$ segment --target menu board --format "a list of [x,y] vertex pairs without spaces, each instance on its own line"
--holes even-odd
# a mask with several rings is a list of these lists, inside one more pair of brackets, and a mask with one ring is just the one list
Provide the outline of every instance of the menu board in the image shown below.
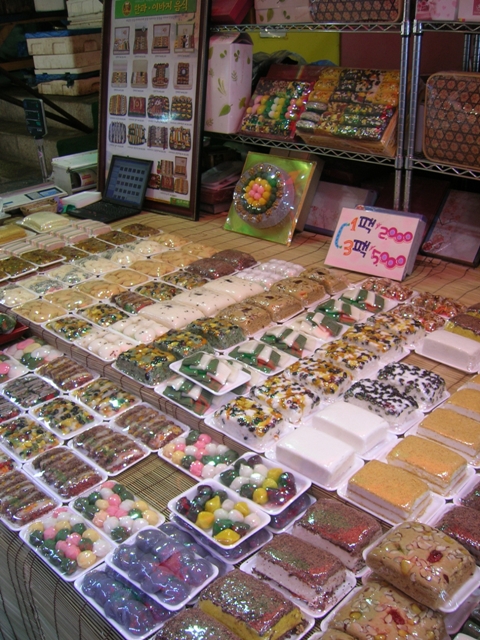
[[153,165],[145,200],[144,208],[196,218],[200,148],[203,123],[203,101],[208,3],[203,0],[109,0],[104,6],[104,37],[102,55],[102,87],[99,160],[100,166],[100,180],[105,180],[112,154],[152,160]]

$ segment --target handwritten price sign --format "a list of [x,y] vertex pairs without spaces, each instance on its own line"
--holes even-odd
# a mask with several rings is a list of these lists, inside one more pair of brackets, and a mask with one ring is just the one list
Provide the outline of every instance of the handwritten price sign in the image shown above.
[[413,214],[405,214],[372,208],[368,210],[343,208],[325,261],[327,265],[368,274],[388,277],[400,281],[411,271],[419,246],[425,224],[422,218]]

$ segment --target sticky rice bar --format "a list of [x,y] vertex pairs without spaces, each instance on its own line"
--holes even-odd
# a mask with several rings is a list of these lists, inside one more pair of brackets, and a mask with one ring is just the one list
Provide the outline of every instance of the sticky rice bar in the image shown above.
[[367,323],[384,330],[398,337],[404,346],[409,346],[416,343],[425,336],[426,332],[424,328],[420,322],[414,318],[406,317],[402,317],[392,312],[388,312],[372,316],[367,319]]
[[418,408],[416,401],[411,397],[401,393],[393,386],[376,380],[368,379],[364,379],[354,383],[344,394],[344,400],[373,412],[385,419],[391,427],[393,427],[404,424],[412,413]]
[[205,352],[212,353],[213,349],[205,338],[197,333],[190,332],[187,329],[183,330],[170,330],[166,333],[155,339],[152,345],[164,351],[168,351],[178,358],[183,358],[200,351]]
[[463,314],[459,314],[449,319],[445,325],[445,329],[459,335],[478,341],[480,341],[480,317],[465,313]]
[[[357,640],[370,640],[377,638],[384,640],[398,640],[402,638],[414,638],[420,640],[444,640],[447,636],[443,615],[423,606],[388,583],[372,576],[368,578],[364,585],[342,606],[338,609],[329,624],[329,628],[352,633],[353,637]],[[342,636],[329,636],[333,640],[343,640]],[[324,635],[321,639],[329,638]]]
[[208,318],[196,320],[187,325],[186,330],[203,336],[214,349],[223,350],[231,347],[245,340],[246,336],[242,329],[229,321],[216,318]]
[[225,319],[239,326],[248,335],[252,335],[258,331],[267,327],[272,323],[271,318],[268,312],[261,307],[243,302],[239,302],[227,307],[218,313],[216,317],[221,319]]
[[369,551],[366,560],[367,566],[383,579],[396,586],[409,596],[422,604],[435,610],[442,606],[473,574],[476,567],[474,558],[463,546],[444,533],[428,525],[417,522],[405,522],[390,530],[378,544]]
[[349,344],[340,339],[328,344],[317,351],[314,357],[319,359],[328,361],[347,370],[355,379],[370,376],[374,374],[380,361],[379,356],[373,352],[353,344]]
[[320,312],[308,312],[299,316],[288,322],[288,326],[306,335],[309,335],[317,339],[324,340],[328,340],[339,335],[344,327],[338,322],[332,318]]
[[398,442],[386,456],[388,463],[412,473],[425,481],[432,490],[443,495],[450,493],[458,483],[464,479],[467,469],[467,461],[464,457],[445,446],[433,441],[413,435],[409,435]]
[[372,291],[368,291],[357,286],[356,288],[346,291],[342,294],[341,299],[346,302],[355,306],[365,311],[376,313],[383,310],[385,306],[385,299],[380,295]]
[[480,422],[462,415],[447,408],[437,408],[431,413],[425,416],[421,423],[417,427],[417,434],[440,443],[466,456],[474,458],[480,455]]
[[379,380],[384,381],[398,388],[401,392],[414,398],[419,406],[425,410],[429,409],[441,400],[445,392],[445,381],[440,375],[425,369],[412,365],[401,363],[393,363],[386,366],[380,370],[377,376]]
[[468,388],[464,388],[453,393],[443,406],[446,408],[453,410],[467,417],[469,417],[480,422],[480,390]]
[[346,567],[355,572],[364,567],[363,550],[382,534],[381,526],[373,517],[360,510],[330,498],[319,498],[294,525],[292,532],[294,536],[336,556]]
[[218,578],[201,593],[199,599],[199,607],[205,612],[224,624],[242,640],[277,640],[295,629],[303,620],[301,611],[289,600],[259,579],[236,569]]
[[274,441],[280,434],[283,426],[282,415],[277,411],[251,398],[240,396],[225,405],[215,412],[214,419],[225,432],[234,435],[247,443],[258,444],[261,442],[267,442]]
[[171,373],[169,365],[177,360],[177,357],[172,353],[165,351],[153,346],[140,344],[120,354],[116,361],[116,367],[120,370],[134,379],[146,384],[151,385],[156,384],[170,377]]
[[348,388],[352,381],[351,375],[346,371],[338,366],[329,362],[325,362],[311,358],[303,358],[287,368],[283,373],[284,377],[290,380],[295,381],[306,387],[318,395],[325,400],[333,400],[341,394]]
[[349,479],[347,491],[350,498],[362,506],[373,508],[376,512],[394,522],[409,518],[414,518],[424,512],[431,500],[431,493],[426,482],[409,472],[389,464],[375,460],[371,460],[367,463]]
[[343,583],[346,577],[345,568],[337,557],[287,533],[283,533],[276,536],[260,550],[256,557],[254,573],[271,579],[288,590],[293,595],[304,601],[312,608],[321,609],[325,607],[332,598],[336,589]]
[[304,277],[315,280],[325,287],[328,294],[332,295],[348,287],[349,283],[348,279],[344,276],[335,274],[330,270],[326,269],[323,267],[312,267],[305,269],[302,273],[302,277]]
[[478,370],[480,363],[480,344],[476,341],[461,335],[442,329],[441,329],[427,335],[421,344],[421,355],[447,364],[450,366],[471,372]]
[[184,609],[168,620],[156,635],[155,640],[229,640],[238,640],[238,636],[233,633],[225,626],[198,608]]
[[400,339],[396,336],[388,332],[368,324],[356,324],[345,332],[342,337],[343,342],[354,344],[362,348],[372,351],[382,359],[391,360],[402,354],[403,345]]
[[277,294],[269,292],[263,292],[265,293],[260,293],[247,299],[246,302],[262,307],[269,313],[273,322],[280,322],[297,314],[303,311],[303,306],[299,299],[287,294]]
[[320,399],[314,392],[302,385],[281,376],[268,377],[262,384],[252,387],[251,391],[252,395],[262,402],[264,402],[282,414],[284,418],[294,423],[298,423],[318,407]]
[[346,474],[355,462],[355,453],[353,449],[342,441],[332,436],[320,432],[309,425],[303,425],[291,433],[281,438],[276,447],[276,457],[278,461],[307,476],[314,482],[325,487],[331,487],[337,485]]
[[323,286],[313,280],[302,277],[288,277],[273,284],[270,289],[271,293],[289,294],[300,300],[305,307],[309,306],[321,300],[325,295],[325,290]]
[[312,419],[312,426],[318,430],[340,439],[350,446],[360,455],[370,450],[386,438],[388,431],[388,423],[382,418],[367,410],[347,402],[337,401],[314,415]]
[[435,525],[436,529],[442,531],[462,545],[473,555],[477,563],[480,561],[480,512],[475,509],[465,506],[455,505],[445,513]]

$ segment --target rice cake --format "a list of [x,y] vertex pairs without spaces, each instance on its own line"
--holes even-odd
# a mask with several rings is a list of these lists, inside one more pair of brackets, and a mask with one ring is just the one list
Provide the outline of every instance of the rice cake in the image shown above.
[[455,411],[467,417],[480,421],[480,390],[469,388],[463,388],[465,389],[460,389],[451,395],[444,405],[444,407]]
[[431,413],[427,415],[417,427],[417,434],[435,441],[455,450],[464,455],[474,458],[480,454],[480,422],[462,415],[455,411],[445,408],[438,408]]

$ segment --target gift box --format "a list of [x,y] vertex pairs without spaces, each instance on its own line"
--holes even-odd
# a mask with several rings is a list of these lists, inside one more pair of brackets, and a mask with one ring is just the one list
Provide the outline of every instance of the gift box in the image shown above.
[[480,22],[480,2],[477,0],[459,0],[458,13],[458,20],[461,21],[476,22]]
[[417,0],[416,11],[416,19],[422,21],[456,21],[458,16],[459,4],[458,0]]
[[339,22],[343,23],[354,22],[393,22],[398,21],[402,18],[403,0],[359,0],[353,3],[349,0],[310,0],[311,12],[311,19],[315,22]]
[[288,7],[282,3],[279,7],[275,7],[256,9],[255,13],[257,24],[280,24],[295,23],[312,22],[309,6],[299,5]]
[[225,24],[238,24],[243,21],[253,4],[252,0],[212,0],[210,19],[212,23]]
[[238,129],[251,96],[253,49],[252,40],[248,34],[228,33],[212,35],[209,42],[209,53],[205,118],[205,130],[220,133],[235,133]]

